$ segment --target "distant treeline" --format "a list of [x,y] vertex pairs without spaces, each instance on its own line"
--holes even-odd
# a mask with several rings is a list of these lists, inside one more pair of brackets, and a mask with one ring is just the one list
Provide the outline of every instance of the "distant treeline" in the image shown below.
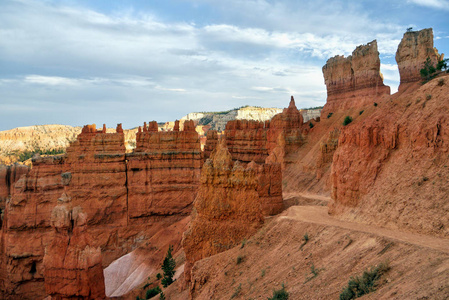
[[[38,149],[31,151],[27,151],[20,153],[18,153],[18,160],[21,162],[23,162],[31,158],[36,154],[43,155],[56,155],[65,153],[65,149],[61,149],[63,148],[59,149],[45,150]],[[17,156],[17,153],[13,153],[16,154]]]

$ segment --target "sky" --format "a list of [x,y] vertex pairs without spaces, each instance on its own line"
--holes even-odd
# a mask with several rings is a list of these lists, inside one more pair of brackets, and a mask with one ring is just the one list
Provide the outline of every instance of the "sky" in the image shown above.
[[321,68],[331,56],[350,55],[356,46],[377,40],[385,83],[395,92],[400,81],[394,56],[404,32],[411,26],[415,30],[433,27],[435,46],[441,54],[449,50],[449,0],[353,0],[345,1],[323,0],[306,1],[294,0],[121,0],[59,0],[0,0],[0,130],[32,125],[59,124],[78,126],[96,123],[99,127],[104,123],[111,128],[122,122],[124,128],[131,128],[153,120],[160,122],[173,121],[191,112],[227,110],[245,105],[282,108],[287,106],[291,95],[295,97],[298,108],[322,106],[326,100],[326,90]]

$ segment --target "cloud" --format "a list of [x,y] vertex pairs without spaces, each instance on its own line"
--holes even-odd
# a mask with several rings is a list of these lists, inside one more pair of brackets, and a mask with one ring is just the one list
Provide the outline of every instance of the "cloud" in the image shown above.
[[445,0],[408,0],[409,3],[413,3],[418,5],[421,6],[432,8],[436,9],[449,10],[449,1]]
[[[214,17],[202,22],[193,22],[182,15],[169,18],[153,10],[126,9],[110,12],[95,10],[69,2],[18,0],[0,2],[0,96],[2,103],[0,113],[0,129],[24,122],[37,122],[45,119],[47,123],[64,122],[77,125],[98,120],[125,123],[135,127],[142,120],[154,119],[160,121],[174,120],[192,111],[223,110],[247,104],[272,107],[287,106],[290,94],[296,96],[298,107],[309,107],[324,104],[326,95],[321,69],[327,58],[339,54],[349,55],[357,45],[364,44],[376,38],[382,55],[394,55],[404,27],[390,22],[380,22],[363,7],[356,3],[318,0],[312,4],[301,1],[230,0],[225,3],[209,0],[192,1],[201,7],[211,6],[215,12]],[[47,104],[48,113],[37,116],[25,115],[19,118],[8,115],[22,116],[13,104],[18,104],[37,108]],[[3,109],[8,104],[8,113]]]

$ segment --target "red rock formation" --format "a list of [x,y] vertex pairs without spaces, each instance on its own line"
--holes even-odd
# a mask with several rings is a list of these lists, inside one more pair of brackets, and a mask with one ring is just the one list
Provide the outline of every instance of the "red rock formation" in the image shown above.
[[87,231],[87,216],[78,205],[72,209],[70,201],[66,202],[64,200],[53,209],[51,220],[52,226],[55,230],[54,236],[51,243],[46,249],[44,259],[45,272],[44,273],[46,292],[53,299],[105,299],[105,287],[102,263],[101,247],[91,247],[94,243]]
[[[201,185],[195,202],[190,229],[186,232],[183,241],[183,246],[186,253],[186,265],[185,270],[186,282],[190,281],[190,271],[195,261],[215,254],[230,248],[255,233],[262,223],[263,219],[263,208],[274,208],[270,204],[261,202],[267,200],[258,195],[269,195],[270,186],[276,186],[278,195],[281,195],[280,176],[276,177],[278,185],[274,184],[270,179],[271,174],[264,174],[259,177],[259,173],[274,171],[268,167],[259,166],[253,162],[249,164],[246,168],[238,161],[234,163],[231,155],[226,146],[226,142],[223,138],[213,152],[210,159],[206,161],[201,172]],[[280,175],[279,165],[276,172]]]
[[338,145],[338,141],[340,130],[335,128],[333,131],[329,132],[328,136],[326,140],[320,143],[320,151],[317,157],[316,165],[317,173],[317,179],[321,179],[324,173],[323,168],[327,165],[333,161],[333,156]]
[[352,55],[346,58],[343,56],[336,56],[329,59],[323,69],[324,78],[327,89],[327,101],[321,113],[322,118],[326,118],[328,113],[351,108],[359,108],[378,100],[381,96],[390,94],[390,88],[384,85],[382,76],[380,72],[380,64],[379,53],[377,49],[377,41],[375,40],[365,45],[358,46],[352,53]]
[[[304,141],[304,134],[305,128],[302,115],[296,107],[293,97],[291,97],[289,107],[284,109],[283,112],[274,116],[271,121],[261,122],[257,121],[237,120],[229,121],[224,132],[228,149],[234,161],[239,161],[245,163],[253,161],[257,163],[264,163],[268,158],[270,163],[280,163],[285,168],[285,164],[290,162],[286,157],[297,149]],[[217,132],[212,130],[208,132],[204,155],[207,159],[217,144],[218,136]]]
[[191,207],[198,188],[202,158],[199,137],[195,130],[193,121],[185,121],[183,131],[154,132],[156,131],[141,132],[137,133],[137,145],[134,152],[127,155],[128,165],[128,217],[137,219],[143,217],[179,214],[186,215],[190,213]]
[[[7,198],[11,195],[11,190],[13,186],[18,180],[21,176],[28,173],[30,168],[25,165],[15,164],[12,165],[0,165],[0,210],[3,211],[5,206],[5,202]],[[0,229],[1,227],[1,218],[0,220]]]
[[150,123],[148,128],[144,125],[144,131],[138,133],[136,152],[125,155],[124,135],[121,125],[117,126],[116,133],[105,133],[92,125],[85,126],[75,142],[68,148],[66,155],[34,159],[32,169],[28,175],[22,178],[16,183],[11,200],[6,206],[4,224],[0,238],[0,287],[2,295],[25,299],[44,298],[46,294],[44,284],[43,260],[45,249],[52,244],[53,232],[50,221],[52,211],[58,201],[70,201],[73,207],[80,207],[86,217],[86,234],[92,237],[90,246],[94,248],[101,247],[104,267],[114,260],[133,250],[163,228],[176,222],[188,215],[199,184],[199,175],[202,162],[199,140],[192,124],[187,123],[184,131],[166,132],[157,132],[157,124]]
[[447,100],[449,76],[444,76],[430,82],[413,91],[408,91],[376,108],[375,112],[362,122],[353,122],[341,130],[338,147],[334,155],[331,177],[333,203],[330,207],[330,212],[349,218],[395,228],[399,228],[443,236],[449,236],[449,217],[444,207],[448,207],[447,194],[447,182],[449,159],[447,154],[449,150],[449,124],[447,116],[449,109]]
[[226,138],[227,146],[232,156],[233,160],[238,160],[247,163],[254,161],[257,163],[264,163],[268,155],[267,144],[267,130],[265,127],[265,122],[242,120],[235,120],[227,122],[224,134]]
[[417,31],[409,31],[405,33],[398,47],[396,54],[396,61],[398,65],[400,76],[400,84],[399,89],[400,91],[406,88],[407,84],[415,82],[422,81],[420,74],[420,69],[422,69],[427,58],[429,58],[434,66],[437,62],[442,59],[442,56],[438,54],[438,50],[434,48],[433,35],[433,30],[430,28]]

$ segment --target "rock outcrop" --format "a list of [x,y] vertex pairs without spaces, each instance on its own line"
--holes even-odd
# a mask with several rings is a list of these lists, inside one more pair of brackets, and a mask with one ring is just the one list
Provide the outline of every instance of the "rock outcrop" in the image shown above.
[[[45,249],[51,246],[55,239],[51,223],[52,211],[59,201],[71,203],[71,207],[80,207],[85,217],[86,226],[82,236],[89,236],[89,251],[101,247],[102,267],[106,266],[114,260],[130,252],[150,238],[161,229],[178,221],[190,214],[192,203],[197,191],[202,160],[198,135],[194,130],[193,123],[188,123],[184,131],[168,132],[158,132],[156,123],[151,123],[138,136],[136,152],[126,154],[124,132],[120,124],[114,133],[108,133],[105,125],[100,131],[93,125],[85,126],[64,155],[34,158],[32,170],[15,184],[10,201],[6,204],[1,234],[0,261],[0,292],[7,297],[25,299],[44,298],[46,294],[44,286],[43,260]],[[78,268],[76,272],[82,272],[82,268],[75,264],[65,266]],[[56,281],[62,275],[55,274]],[[83,249],[73,248],[77,253]],[[68,238],[60,236],[59,240]],[[78,290],[75,286],[72,291]]]
[[327,90],[327,101],[321,113],[321,117],[324,118],[330,113],[351,108],[358,108],[374,102],[379,101],[380,97],[390,95],[390,88],[384,85],[382,76],[380,72],[380,64],[379,53],[377,49],[377,41],[375,40],[365,45],[358,46],[352,53],[352,55],[346,58],[343,56],[336,56],[329,59],[323,68],[323,73]]
[[[28,173],[30,168],[28,166],[17,164],[11,165],[0,165],[0,210],[3,211],[5,206],[5,201],[9,198],[11,194],[11,190],[15,184],[21,176]],[[1,224],[1,218],[0,221]]]
[[130,218],[136,219],[152,216],[160,216],[177,214],[188,215],[199,185],[200,170],[203,162],[199,138],[193,121],[184,122],[184,130],[180,132],[178,120],[174,131],[158,132],[156,122],[149,123],[148,129],[144,123],[143,129],[139,127],[137,135],[137,143],[135,151],[127,155],[128,181],[128,214]]
[[244,165],[238,161],[234,162],[231,154],[227,148],[225,139],[221,139],[217,147],[204,165],[201,172],[201,185],[194,206],[191,225],[184,237],[183,244],[186,254],[186,264],[185,271],[186,281],[190,281],[190,271],[195,261],[216,254],[236,245],[256,232],[263,222],[263,216],[280,212],[282,208],[282,178],[280,165],[259,165],[254,162]]
[[428,57],[434,66],[443,58],[434,47],[433,34],[433,30],[430,28],[418,31],[407,31],[404,35],[398,47],[396,54],[396,61],[398,65],[400,76],[400,84],[399,89],[400,91],[406,88],[407,84],[415,82],[421,81],[420,71],[423,67]]
[[[237,120],[229,121],[226,126],[224,133],[228,149],[231,154],[233,160],[248,163],[252,161],[259,163],[265,163],[268,158],[270,163],[280,163],[284,169],[285,164],[290,162],[286,158],[290,153],[295,151],[304,141],[304,132],[307,125],[304,124],[302,115],[296,107],[295,102],[292,96],[289,107],[284,109],[283,112],[276,115],[269,121],[262,122],[258,121]],[[208,133],[204,154],[205,158],[208,158],[218,141],[220,135],[215,131],[211,129]]]
[[447,100],[449,76],[446,75],[430,82],[411,92],[407,92],[382,104],[372,115],[360,122],[354,122],[342,128],[338,143],[338,147],[333,158],[331,178],[333,203],[329,211],[344,218],[348,218],[394,228],[401,228],[418,232],[449,237],[449,218],[447,212],[447,186],[445,178],[449,175],[448,166],[449,137],[448,132],[449,124],[447,116],[449,109]]
[[59,204],[52,210],[51,220],[51,224],[55,231],[51,243],[46,249],[43,261],[45,270],[44,275],[46,292],[53,299],[105,299],[105,285],[103,272],[101,251],[100,247],[92,247],[93,242],[91,237],[87,232],[87,216],[79,206],[71,208],[71,203],[65,199],[61,199]]

